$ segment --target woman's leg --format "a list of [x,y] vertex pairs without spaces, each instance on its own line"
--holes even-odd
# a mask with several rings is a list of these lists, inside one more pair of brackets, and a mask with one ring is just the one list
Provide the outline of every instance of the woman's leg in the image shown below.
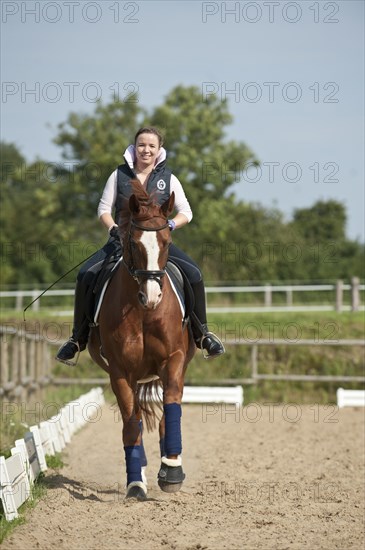
[[73,366],[75,363],[70,362],[75,356],[77,352],[83,351],[86,347],[88,341],[89,331],[89,320],[87,316],[87,312],[90,307],[88,304],[88,291],[100,270],[106,257],[117,251],[119,245],[118,241],[110,239],[104,247],[96,252],[88,261],[83,264],[78,274],[75,289],[74,311],[73,328],[72,335],[68,341],[61,346],[56,356],[57,360],[64,362]]
[[201,271],[195,262],[186,254],[173,244],[170,247],[169,256],[184,272],[190,283],[194,294],[195,304],[192,319],[192,331],[197,347],[204,349],[207,357],[214,357],[225,352],[224,347],[219,338],[208,330],[206,312],[206,307],[204,283]]

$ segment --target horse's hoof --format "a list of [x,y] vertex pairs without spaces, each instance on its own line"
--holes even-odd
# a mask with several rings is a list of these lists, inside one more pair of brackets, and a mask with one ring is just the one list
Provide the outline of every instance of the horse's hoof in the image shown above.
[[174,493],[180,490],[185,479],[185,475],[181,466],[169,466],[163,463],[161,463],[160,469],[158,473],[158,484],[161,489],[165,492]]
[[170,483],[164,482],[159,479],[158,482],[158,484],[161,490],[167,493],[173,493],[178,492],[181,488],[183,484],[182,482],[180,483]]
[[139,501],[145,501],[147,497],[147,493],[145,489],[140,485],[134,484],[130,484],[130,485],[127,489],[126,499],[130,499],[133,498]]

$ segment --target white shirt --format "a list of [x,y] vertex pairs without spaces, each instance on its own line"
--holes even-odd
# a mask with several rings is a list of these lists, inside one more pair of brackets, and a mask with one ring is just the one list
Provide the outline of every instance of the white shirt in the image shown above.
[[[109,177],[104,188],[103,193],[99,202],[97,213],[99,218],[105,213],[111,214],[115,205],[117,194],[117,174],[118,170],[116,169]],[[175,208],[177,212],[185,215],[189,223],[193,216],[191,208],[182,186],[180,182],[176,176],[172,174],[170,182],[170,195],[173,191],[175,194]],[[127,148],[124,157],[127,163],[133,168],[134,150],[134,146],[132,145]],[[161,151],[156,160],[156,165],[166,158],[166,152],[164,148],[161,148]]]

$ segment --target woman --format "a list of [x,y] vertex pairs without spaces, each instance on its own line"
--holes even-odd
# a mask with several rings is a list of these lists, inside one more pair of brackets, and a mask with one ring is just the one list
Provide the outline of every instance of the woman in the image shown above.
[[[166,165],[166,150],[162,147],[163,141],[160,132],[154,127],[140,128],[135,137],[135,143],[127,148],[124,155],[125,163],[117,168],[108,179],[99,203],[98,214],[101,222],[108,231],[110,238],[104,247],[83,265],[78,275],[75,293],[75,303],[74,326],[72,336],[58,351],[56,359],[71,365],[77,364],[71,362],[75,355],[86,348],[89,331],[89,321],[86,314],[88,291],[105,258],[111,254],[120,254],[120,244],[119,235],[124,233],[129,217],[128,200],[131,193],[130,179],[138,179],[143,187],[149,194],[153,193],[158,203],[162,204],[174,190],[176,216],[168,222],[171,230],[175,230],[190,222],[192,218],[191,209],[180,182],[171,172]],[[211,358],[224,353],[224,347],[218,338],[212,333],[208,331],[206,313],[204,285],[200,268],[183,252],[172,243],[168,255],[184,272],[189,280],[193,290],[195,299],[194,313],[192,321],[192,330],[197,347],[204,349],[206,357]],[[115,218],[112,217],[112,212],[115,207]]]

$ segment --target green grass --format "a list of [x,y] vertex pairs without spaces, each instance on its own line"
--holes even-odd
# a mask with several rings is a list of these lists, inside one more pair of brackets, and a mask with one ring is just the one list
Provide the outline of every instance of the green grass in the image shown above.
[[[238,378],[251,378],[251,346],[244,343],[253,343],[268,339],[274,343],[280,340],[287,342],[305,340],[313,341],[313,346],[291,346],[287,345],[259,346],[258,355],[259,373],[320,374],[364,376],[364,347],[315,346],[316,343],[329,343],[344,339],[365,339],[364,312],[330,312],[326,313],[302,312],[257,313],[209,314],[209,327],[223,340],[233,340],[241,345],[227,345],[225,355],[212,361],[205,361],[198,351],[187,369],[186,383],[204,385],[224,379]],[[358,383],[260,381],[256,386],[245,385],[245,402],[252,400],[271,400],[286,401],[294,400],[300,403],[327,403],[336,401],[336,391],[339,385],[346,388],[363,387]],[[81,355],[78,367],[74,369],[58,364],[54,371],[57,376],[94,377],[103,376],[103,371],[92,362],[87,353]]]
[[[258,363],[259,373],[322,374],[364,376],[364,347],[315,346],[317,342],[328,343],[342,339],[365,339],[364,312],[321,313],[307,312],[263,313],[209,314],[209,326],[222,340],[231,339],[239,344],[258,343],[263,339],[270,339],[274,343],[281,339],[287,342],[304,339],[312,341],[314,346],[292,346],[286,345],[258,346]],[[335,402],[337,387],[354,388],[363,387],[358,383],[259,381],[256,386],[244,385],[245,402],[252,400],[295,401],[301,403],[320,403]],[[203,385],[225,379],[251,378],[251,345],[227,345],[225,355],[212,361],[205,361],[198,351],[189,366],[186,375],[186,383]],[[35,330],[51,339],[52,331],[57,332],[60,339],[68,339],[72,318],[49,316],[45,312],[39,313],[30,311],[24,326],[21,312],[13,312],[11,317],[2,316],[2,323],[11,323],[25,330]],[[105,388],[111,397],[108,375],[90,360],[88,353],[83,352],[76,367],[70,367],[55,362],[53,372],[55,378],[105,378]],[[90,387],[85,385],[72,385],[65,387],[50,387],[43,389],[39,402],[52,403],[59,407],[88,391]],[[2,449],[6,448],[26,431],[21,424],[22,419],[15,416],[6,419],[1,429]],[[26,425],[36,424],[47,418],[27,413]],[[50,408],[40,413],[48,412],[48,417],[55,414],[55,409]]]
[[62,455],[61,453],[57,453],[54,455],[46,455],[46,461],[48,468],[52,469],[53,470],[59,470],[63,468],[65,464],[64,463],[62,459]]
[[259,313],[239,313],[221,314],[215,313],[209,314],[209,325],[211,329],[216,331],[220,337],[241,340],[252,341],[269,338],[294,340],[299,339],[309,339],[325,341],[340,339],[350,339],[364,338],[365,334],[364,317],[364,312],[277,312],[269,313],[264,311]]
[[[227,315],[211,314],[209,318],[209,325],[223,340],[230,339],[241,345],[227,345],[225,355],[212,361],[205,361],[198,352],[187,370],[186,383],[199,384],[219,383],[219,380],[247,378],[251,378],[251,346],[243,344],[248,343],[260,344],[260,340],[271,340],[275,346],[258,346],[258,370],[260,374],[296,374],[364,376],[364,347],[317,346],[316,343],[329,343],[344,339],[365,339],[364,312],[323,313],[303,312],[279,313],[231,314]],[[336,391],[339,386],[347,388],[357,388],[362,387],[361,383],[260,381],[255,385],[244,385],[245,403],[252,401],[294,401],[298,403],[332,403],[336,401]],[[280,340],[289,341],[311,340],[313,346],[295,346],[274,344]]]

